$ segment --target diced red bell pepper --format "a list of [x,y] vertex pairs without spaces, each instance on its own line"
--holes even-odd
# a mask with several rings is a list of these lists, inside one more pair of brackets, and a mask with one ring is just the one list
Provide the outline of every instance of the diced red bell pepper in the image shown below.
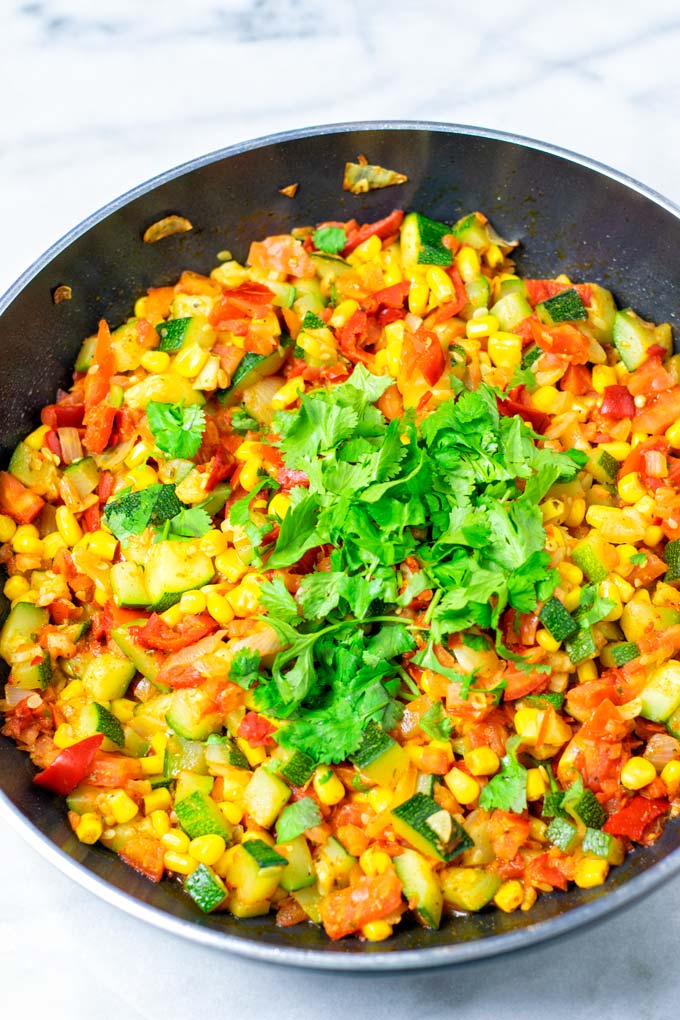
[[45,406],[41,413],[41,420],[43,424],[48,425],[53,429],[61,427],[73,427],[78,428],[82,427],[85,410],[84,404],[72,404],[63,402]]
[[372,361],[372,356],[362,349],[358,344],[367,337],[368,329],[368,317],[365,311],[358,309],[337,332],[338,343],[343,354],[353,362],[361,361],[368,362]]
[[560,383],[562,390],[578,396],[587,394],[592,391],[592,379],[590,371],[586,365],[576,364],[570,364]]
[[0,512],[8,515],[19,524],[26,524],[32,522],[42,509],[45,501],[39,496],[26,487],[8,471],[0,471]]
[[246,282],[237,287],[224,292],[214,306],[208,320],[214,325],[224,324],[226,320],[257,317],[262,317],[271,305],[274,294],[269,288],[262,284],[255,282]]
[[591,301],[591,287],[586,284],[567,284],[552,280],[535,279],[537,280],[526,279],[525,283],[527,300],[533,306],[569,289],[575,289],[584,305],[588,306]]
[[164,858],[165,848],[159,839],[147,834],[140,833],[134,835],[127,840],[119,853],[120,858],[127,864],[154,882],[158,882],[162,879],[164,871]]
[[193,644],[215,631],[218,626],[215,620],[206,613],[194,616],[186,616],[175,629],[171,627],[155,612],[148,620],[143,627],[134,627],[130,629],[136,641],[145,648],[171,652],[176,652]]
[[106,448],[110,439],[117,412],[117,408],[105,403],[97,403],[86,412],[85,421],[85,431],[82,442],[85,448],[92,453],[102,453]]
[[632,418],[635,414],[636,410],[633,396],[625,386],[621,385],[612,385],[605,387],[603,397],[602,404],[600,408],[600,414],[617,419],[626,418]]
[[354,231],[349,233],[347,243],[341,254],[345,257],[350,254],[359,245],[373,236],[377,236],[383,240],[398,232],[404,217],[404,210],[395,210],[384,219],[368,224],[364,224]]
[[[94,360],[96,371],[89,370],[84,382],[85,406],[86,414],[89,409],[105,400],[108,396],[111,379],[115,371],[116,363],[109,327],[105,320],[101,320],[99,324]],[[93,448],[93,452],[102,452]]]
[[506,399],[498,399],[498,406],[501,415],[508,416],[520,415],[527,424],[529,424],[534,431],[540,434],[544,433],[550,423],[550,416],[546,413],[527,406],[514,400]]
[[89,737],[62,750],[53,762],[49,766],[34,777],[33,782],[38,785],[64,796],[73,791],[89,774],[100,746],[103,740],[103,734],[99,733]]
[[603,830],[611,835],[630,839],[637,842],[641,842],[645,832],[654,821],[668,811],[669,807],[668,801],[664,799],[648,799],[642,796],[635,796],[626,806],[611,816],[603,826]]
[[241,722],[237,732],[238,736],[246,740],[252,747],[273,745],[271,734],[276,731],[276,727],[263,717],[252,711],[248,711]]

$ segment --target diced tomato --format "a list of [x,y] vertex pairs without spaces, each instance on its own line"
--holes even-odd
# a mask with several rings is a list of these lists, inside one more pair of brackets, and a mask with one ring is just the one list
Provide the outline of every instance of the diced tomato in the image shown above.
[[590,371],[586,365],[570,364],[560,382],[561,389],[574,395],[584,395],[592,392],[592,380]]
[[404,217],[404,212],[400,210],[395,210],[383,219],[369,224],[365,224],[348,233],[347,243],[341,255],[346,258],[359,245],[373,236],[377,236],[383,240],[398,232]]
[[421,326],[415,333],[405,333],[402,348],[402,358],[403,370],[407,377],[419,370],[427,382],[432,386],[437,383],[444,371],[446,363],[441,343],[435,334]]
[[268,237],[260,242],[253,242],[250,247],[247,261],[253,267],[279,273],[289,274],[301,278],[315,276],[315,265],[300,241],[287,234]]
[[41,413],[41,420],[43,424],[48,425],[53,429],[61,427],[73,427],[78,428],[82,427],[85,410],[84,404],[72,404],[65,402],[49,405],[45,406]]
[[[95,370],[90,369],[85,379],[84,387],[86,415],[88,410],[105,400],[108,396],[111,378],[115,371],[115,359],[110,332],[107,322],[102,319],[99,324],[94,359]],[[91,448],[93,452],[103,452]]]
[[532,884],[547,885],[564,890],[566,890],[570,879],[574,878],[574,861],[555,848],[551,848],[550,850],[531,859],[527,862],[525,871],[528,882]]
[[633,396],[626,386],[620,385],[612,385],[605,387],[600,412],[601,415],[618,419],[625,418],[632,418],[635,414],[636,410]]
[[212,325],[218,326],[227,320],[257,317],[262,317],[270,307],[274,294],[269,288],[259,283],[250,281],[242,284],[236,288],[225,291],[213,307],[208,318]]
[[497,401],[500,414],[506,416],[520,415],[527,424],[529,424],[534,431],[540,434],[544,433],[549,426],[551,418],[548,414],[527,406],[514,400],[505,399]]
[[495,854],[499,859],[507,861],[512,860],[529,836],[530,828],[528,819],[512,813],[496,809],[492,812],[489,822],[489,834]]
[[670,448],[670,442],[663,436],[649,438],[634,447],[624,461],[619,471],[618,477],[620,478],[631,472],[635,472],[642,473],[644,465],[644,456],[647,452],[656,451],[667,455]]
[[514,701],[533,693],[542,691],[547,688],[550,678],[549,674],[540,671],[524,672],[517,670],[510,663],[506,668],[503,677],[506,682],[506,686],[503,692],[503,701]]
[[116,787],[124,787],[129,781],[143,778],[143,771],[139,759],[125,757],[119,754],[110,754],[99,751],[89,771],[85,777],[90,784],[107,788]]
[[82,610],[66,599],[57,599],[49,605],[50,617],[53,623],[57,625],[70,622],[72,619],[76,619],[80,617]]
[[148,834],[140,833],[134,835],[127,839],[123,847],[119,852],[120,858],[127,864],[154,882],[160,882],[164,872],[164,860],[165,848],[160,840]]
[[619,702],[619,695],[615,687],[605,679],[599,678],[581,683],[571,688],[567,693],[566,702],[567,712],[580,722],[586,722],[592,714],[594,709],[604,701],[608,699],[615,704]]
[[357,309],[343,326],[338,329],[337,336],[340,349],[345,356],[354,362],[361,361],[368,363],[372,360],[372,356],[360,347],[360,342],[367,340],[368,328],[368,317],[365,311]]
[[634,419],[633,428],[650,434],[662,433],[680,418],[680,386],[675,386],[670,390],[660,393],[647,402],[646,406],[637,413]]
[[62,750],[48,767],[34,776],[33,782],[38,785],[64,796],[73,791],[89,774],[103,739],[103,734],[99,733],[84,739]]
[[527,301],[533,306],[569,289],[575,289],[579,295],[584,305],[588,306],[591,301],[591,287],[586,284],[567,284],[552,280],[537,279],[533,280],[525,280]]
[[640,395],[648,396],[671,389],[674,384],[674,379],[662,364],[662,356],[649,356],[645,362],[630,375],[627,381],[627,388],[633,396]]
[[145,315],[152,323],[156,324],[162,321],[169,315],[172,302],[175,295],[175,291],[173,285],[168,287],[150,288],[147,292]]
[[0,512],[9,516],[19,524],[27,524],[33,521],[40,512],[45,504],[44,500],[25,486],[9,472],[0,470]]
[[85,416],[85,431],[82,441],[86,449],[93,453],[101,453],[107,448],[118,409],[106,403],[96,403],[89,408]]
[[137,641],[145,648],[171,652],[177,652],[197,642],[218,629],[218,623],[206,613],[184,617],[175,628],[169,626],[160,615],[153,613],[143,627],[131,627],[131,632]]
[[124,405],[117,409],[115,423],[118,440],[122,442],[137,435],[139,428],[142,412]]
[[419,765],[422,772],[434,775],[444,775],[450,770],[450,761],[447,752],[445,748],[423,747]]
[[246,740],[252,747],[265,746],[270,746],[274,743],[270,735],[276,732],[277,727],[275,726],[262,716],[255,712],[249,710],[246,714],[240,724],[237,732],[238,736]]
[[369,922],[384,918],[397,911],[402,904],[402,886],[394,871],[390,869],[381,875],[371,876],[362,876],[355,885],[329,894],[321,900],[320,912],[323,925],[329,937],[336,940],[358,931]]
[[646,831],[655,820],[667,812],[670,804],[664,799],[648,799],[643,796],[634,796],[626,806],[611,816],[603,826],[603,830],[611,835],[630,839],[636,842],[642,842]]
[[544,352],[562,355],[574,363],[584,365],[588,362],[590,346],[588,338],[575,327],[567,323],[552,327],[546,327],[537,321],[532,323],[532,331],[535,342]]
[[371,295],[364,305],[365,311],[370,314],[376,313],[380,308],[395,309],[401,309],[408,295],[410,287],[410,281],[404,281],[378,291]]
[[207,480],[205,484],[205,491],[210,492],[215,488],[218,483],[222,481],[230,475],[233,469],[235,462],[235,457],[220,445],[216,451],[210,462],[210,469]]
[[200,686],[205,680],[204,676],[192,662],[187,664],[172,666],[163,669],[162,682],[170,686],[175,689],[194,688]]
[[283,467],[278,469],[276,479],[280,486],[285,490],[289,490],[297,486],[308,488],[310,483],[307,474],[303,471]]

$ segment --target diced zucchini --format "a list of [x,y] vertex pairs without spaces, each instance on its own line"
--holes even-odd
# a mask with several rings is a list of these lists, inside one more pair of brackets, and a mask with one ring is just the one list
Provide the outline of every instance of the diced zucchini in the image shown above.
[[228,895],[226,887],[219,876],[207,865],[200,863],[193,873],[186,877],[183,884],[185,890],[204,913],[209,913],[219,907],[224,901]]
[[163,612],[179,601],[183,592],[202,587],[211,582],[214,576],[214,568],[211,559],[204,553],[199,550],[192,551],[187,547],[189,543],[170,541],[162,541],[152,545],[149,550],[144,577],[152,608],[157,612]]
[[615,667],[620,667],[640,656],[640,650],[637,642],[617,642],[607,645],[600,653],[600,658],[603,665],[608,668]]
[[244,792],[244,805],[247,813],[256,823],[264,828],[268,828],[273,824],[281,810],[290,798],[291,791],[288,785],[264,767],[260,766],[254,773]]
[[578,842],[578,833],[577,826],[564,817],[556,816],[548,826],[545,833],[546,837],[553,845],[557,847],[565,853],[569,853],[574,850]]
[[620,839],[604,832],[600,829],[586,828],[581,847],[582,853],[606,859],[611,864],[619,864],[623,859],[623,849]]
[[[326,253],[312,252],[310,257],[316,268],[317,273],[321,281],[322,289],[329,287],[331,282],[336,280],[341,276],[352,270],[352,266],[344,259],[338,255],[334,255]],[[289,304],[283,306],[285,307],[291,307],[296,297],[295,292]],[[268,281],[267,286],[272,286]]]
[[491,901],[501,885],[502,881],[498,875],[490,873],[480,868],[464,867],[453,867],[443,870],[439,875],[442,888],[444,902],[455,909],[474,912],[479,911]]
[[282,763],[278,768],[279,775],[293,787],[302,787],[310,780],[315,768],[315,762],[300,750],[296,749],[289,751],[281,748]]
[[154,681],[160,668],[158,653],[144,648],[135,641],[129,632],[129,628],[136,625],[143,626],[146,621],[143,617],[135,623],[125,624],[112,630],[111,637],[123,653],[140,673],[149,680]]
[[562,641],[578,632],[578,624],[560,601],[552,596],[545,604],[540,612],[539,617],[544,626],[556,641]]
[[321,925],[320,905],[322,897],[317,884],[316,883],[307,887],[296,890],[291,893],[293,897],[307,914],[310,920],[315,924]]
[[71,660],[77,671],[89,695],[95,700],[101,702],[110,701],[124,696],[130,683],[136,672],[135,666],[126,658],[111,651],[105,651],[98,655],[91,655],[85,654]]
[[590,455],[586,465],[586,469],[593,477],[598,482],[606,485],[616,481],[621,463],[617,460],[606,450],[595,450]]
[[228,774],[227,770],[234,768],[246,770],[250,767],[248,761],[241,750],[229,737],[216,734],[212,734],[208,737],[205,747],[205,760],[210,771],[216,774]]
[[452,228],[447,228],[447,232],[452,233],[455,238],[463,245],[467,245],[479,250],[483,250],[488,247],[490,240],[486,225],[475,211],[463,217],[456,222]]
[[34,659],[14,663],[11,670],[11,681],[13,686],[23,690],[34,690],[45,689],[52,679],[52,667],[50,653],[43,650],[37,646]]
[[356,858],[350,854],[336,837],[330,836],[319,850],[319,857],[331,870],[335,883],[339,887],[344,887],[349,883],[350,875],[357,862]]
[[365,730],[362,742],[358,750],[351,756],[351,760],[364,776],[381,786],[393,786],[401,775],[405,772],[409,764],[409,759],[406,751],[375,722],[371,721]]
[[168,777],[177,778],[183,770],[189,770],[197,774],[208,775],[208,770],[205,753],[205,745],[199,741],[189,740],[174,734],[167,741],[164,758],[164,774]]
[[564,646],[572,663],[577,664],[586,660],[596,654],[597,648],[591,627],[587,627],[578,631],[574,637],[566,640]]
[[78,730],[84,737],[99,733],[103,734],[105,739],[101,749],[108,750],[113,750],[124,747],[125,739],[123,729],[118,719],[104,706],[98,702],[94,701],[83,709],[80,715],[78,726]]
[[655,722],[663,722],[673,715],[680,705],[680,661],[670,659],[652,671],[641,695],[641,705],[640,714],[645,718]]
[[92,457],[85,457],[71,464],[64,469],[64,475],[68,480],[76,489],[81,497],[89,496],[98,487],[100,475],[98,467]]
[[664,576],[664,582],[676,586],[680,585],[680,539],[675,539],[668,542],[664,550],[664,559],[668,568]]
[[573,561],[583,572],[591,582],[596,584],[605,579],[609,572],[606,566],[602,561],[591,543],[584,541],[575,547],[572,552],[571,557]]
[[557,710],[561,709],[565,699],[565,695],[559,692],[545,691],[540,693],[528,695],[522,700],[531,705],[535,705],[543,709],[546,705],[550,705]]
[[281,875],[280,884],[285,891],[292,892],[313,885],[316,879],[314,867],[308,844],[304,834],[286,843],[278,844],[276,849],[288,862]]
[[205,403],[205,398],[201,392],[195,389],[189,379],[174,373],[159,373],[149,375],[144,379],[125,390],[125,405],[137,410],[144,410],[151,400],[172,404],[183,403],[187,405],[201,405]]
[[666,721],[666,727],[669,734],[677,739],[680,739],[680,707],[672,713]]
[[144,581],[144,573],[141,567],[133,562],[121,561],[112,565],[109,574],[114,601],[118,607],[145,607],[149,605],[150,599]]
[[131,757],[139,758],[144,757],[148,754],[150,748],[150,744],[148,740],[137,732],[132,725],[123,726],[124,738],[124,744],[123,749],[125,754]]
[[209,349],[213,344],[215,337],[215,332],[205,316],[197,315],[189,317],[177,318],[157,324],[156,329],[159,336],[159,350],[171,353],[195,343],[205,349]]
[[209,735],[222,729],[223,723],[223,713],[211,710],[211,698],[200,688],[187,688],[173,691],[171,705],[165,716],[167,723],[176,734],[189,740],[201,741],[206,739]]
[[416,849],[427,856],[448,862],[466,850],[473,846],[473,841],[463,827],[444,809],[431,798],[421,793],[416,793],[412,798],[392,810],[392,821],[395,832],[407,840]]
[[214,783],[214,777],[202,774],[189,770],[182,770],[177,777],[175,791],[175,799],[178,801],[184,800],[192,794],[197,791],[208,797],[210,796]]
[[640,318],[632,309],[628,308],[616,313],[613,324],[612,334],[613,342],[624,364],[629,371],[633,371],[642,365],[647,358],[650,348],[657,345],[662,347],[668,355],[672,353],[672,333],[670,325],[666,323],[657,326]]
[[196,789],[185,798],[175,801],[174,808],[180,825],[191,840],[202,835],[214,834],[222,836],[229,845],[233,834],[232,826],[227,821],[224,815],[215,802],[201,790]]
[[451,227],[443,223],[432,220],[416,212],[411,212],[405,217],[402,223],[400,231],[402,263],[405,268],[409,268],[419,264],[449,266],[452,262],[452,254],[449,248],[442,244],[442,237],[453,232]]
[[[218,391],[217,396],[220,402],[227,406],[232,406],[240,401],[245,391],[263,378],[274,375],[284,363],[291,338],[282,338],[282,344],[269,355],[261,355],[251,352],[246,353],[233,374],[229,387]],[[285,339],[288,343],[284,344]]]
[[563,811],[590,828],[601,829],[607,819],[607,814],[595,795],[589,788],[580,789],[580,783],[565,792],[561,804]]
[[[490,311],[498,320],[501,329],[507,331],[513,331],[519,323],[532,315],[532,309],[524,294],[518,291],[512,291],[500,297],[498,301],[493,305]],[[537,357],[541,354],[540,348],[535,348],[538,352]]]
[[574,288],[570,288],[540,302],[536,306],[536,311],[540,320],[546,325],[551,326],[561,323],[587,319],[587,311],[578,293]]
[[222,510],[232,490],[230,485],[226,482],[216,485],[205,500],[198,504],[199,508],[203,510],[210,516],[214,516]]
[[532,345],[524,351],[521,362],[521,368],[524,369],[531,367],[542,355],[544,353],[541,348],[536,345]]
[[422,793],[432,798],[434,794],[436,780],[434,774],[418,773],[416,781],[416,792]]
[[404,850],[401,854],[393,859],[395,870],[402,883],[405,898],[421,924],[428,928],[437,929],[440,923],[443,906],[443,896],[439,882],[429,862],[420,854],[413,850]]
[[66,803],[69,810],[81,815],[87,813],[96,812],[98,802],[102,795],[102,788],[83,784],[79,784],[66,798]]
[[10,460],[8,467],[10,473],[27,487],[31,489],[38,495],[44,495],[51,490],[55,490],[58,480],[58,474],[56,466],[52,460],[47,458],[40,450],[35,450],[23,442],[19,442]]
[[470,309],[475,310],[478,308],[488,308],[491,290],[489,279],[481,273],[465,283],[465,287],[468,298]]
[[587,309],[588,318],[584,328],[589,333],[599,342],[605,344],[611,344],[613,326],[616,313],[616,306],[611,292],[597,284],[590,283],[590,303]]
[[271,906],[271,901],[267,899],[257,901],[250,903],[245,902],[241,899],[236,891],[230,893],[227,902],[228,909],[233,916],[242,919],[265,915],[269,913]]
[[82,373],[86,373],[92,365],[94,361],[94,357],[97,344],[97,335],[95,334],[86,338],[83,342],[78,355],[76,359],[74,367],[76,372]]
[[239,845],[235,851],[229,873],[229,883],[235,886],[238,898],[244,903],[257,903],[270,898],[277,889],[284,870],[288,863],[287,859],[262,840],[250,839]]

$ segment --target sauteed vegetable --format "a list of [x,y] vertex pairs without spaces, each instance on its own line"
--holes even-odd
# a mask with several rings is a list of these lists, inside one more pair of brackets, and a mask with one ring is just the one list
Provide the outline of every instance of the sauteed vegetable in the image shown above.
[[186,270],[174,286],[153,288],[136,302],[133,317],[112,331],[105,319],[81,347],[71,389],[42,411],[42,425],[20,442],[0,480],[0,538],[10,610],[0,634],[0,653],[9,665],[2,730],[31,755],[43,790],[64,796],[75,838],[101,843],[152,880],[178,879],[199,909],[249,917],[275,911],[277,924],[320,923],[331,938],[386,939],[406,917],[436,929],[445,914],[490,909],[530,911],[538,896],[570,886],[597,887],[635,845],[653,842],[680,805],[680,361],[673,353],[671,327],[645,321],[597,284],[517,275],[512,250],[478,211],[450,224],[398,210],[376,223],[330,222],[253,242],[244,266],[227,254],[208,277]]

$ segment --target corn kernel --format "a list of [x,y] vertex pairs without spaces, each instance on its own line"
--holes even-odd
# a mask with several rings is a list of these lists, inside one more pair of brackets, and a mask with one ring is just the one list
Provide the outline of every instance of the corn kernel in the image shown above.
[[359,864],[365,875],[372,876],[383,874],[392,867],[392,862],[390,857],[386,852],[370,847],[363,852],[359,858]]
[[260,746],[256,747],[252,747],[245,738],[237,737],[236,743],[244,754],[250,766],[254,768],[265,761],[267,757],[264,747]]
[[601,858],[589,857],[584,857],[576,861],[574,877],[575,884],[580,888],[589,888],[603,884],[608,874],[609,866],[607,860]]
[[234,825],[239,824],[243,817],[244,811],[242,807],[235,803],[230,801],[224,801],[219,804],[220,808],[227,821]]
[[268,507],[268,513],[279,518],[281,521],[285,517],[290,507],[290,497],[283,493],[278,491],[271,500]]
[[232,621],[235,615],[231,605],[224,596],[216,592],[210,592],[207,597],[206,604],[207,610],[210,616],[219,624],[223,625]]
[[67,546],[72,547],[83,537],[83,532],[77,520],[71,510],[64,506],[59,506],[56,511],[56,520],[57,528]]
[[659,544],[664,539],[664,533],[662,527],[658,525],[649,525],[646,529],[644,535],[644,541],[646,545],[653,548]]
[[91,845],[97,842],[101,836],[103,831],[103,825],[99,816],[93,813],[87,812],[80,816],[80,820],[75,830],[75,834],[80,842]]
[[162,755],[156,754],[139,759],[141,764],[142,772],[146,775],[160,775],[163,771],[164,763],[164,759]]
[[475,776],[485,776],[492,775],[497,772],[500,767],[500,760],[496,752],[491,748],[486,746],[482,746],[472,749],[464,754],[464,762],[471,773]]
[[262,460],[258,457],[252,457],[245,462],[239,474],[239,482],[245,491],[249,492],[253,490],[257,484],[259,472],[262,466]]
[[581,497],[574,497],[571,502],[571,506],[563,523],[570,528],[578,527],[583,521],[585,517],[587,507],[585,498]]
[[210,557],[214,557],[222,554],[227,550],[229,542],[227,536],[218,528],[210,528],[198,541],[198,546],[201,551]]
[[558,571],[564,580],[571,585],[580,585],[583,580],[583,572],[577,565],[563,560],[558,566]]
[[154,468],[147,464],[142,464],[128,472],[126,479],[135,491],[140,491],[148,487],[157,483],[158,479],[157,473]]
[[197,615],[202,613],[206,610],[207,600],[206,595],[202,592],[198,590],[192,590],[182,594],[179,604],[181,612],[186,615]]
[[169,626],[174,627],[180,623],[183,617],[182,611],[178,602],[160,614],[161,617]]
[[89,539],[89,550],[95,555],[110,562],[114,557],[117,549],[118,541],[115,536],[102,530],[98,530],[90,534]]
[[189,838],[183,831],[178,828],[173,828],[168,832],[161,836],[161,841],[167,849],[179,853],[187,853],[189,848],[190,842]]
[[367,792],[366,797],[367,801],[376,813],[378,814],[389,809],[392,803],[393,797],[393,792],[385,788],[377,787]]
[[623,502],[629,504],[633,504],[646,495],[646,491],[640,480],[638,472],[629,472],[618,481],[617,487],[619,495]]
[[548,413],[554,411],[557,404],[559,403],[561,396],[560,392],[553,386],[548,385],[544,385],[537,388],[532,395],[532,404],[537,410]]
[[352,299],[348,299],[339,303],[334,310],[329,320],[329,325],[336,329],[343,327],[350,318],[359,308],[359,303]]
[[546,833],[548,826],[546,822],[540,819],[533,817],[531,817],[529,821],[529,832],[531,838],[539,842],[546,842]]
[[304,393],[305,387],[305,383],[301,376],[296,376],[287,381],[273,396],[271,400],[271,405],[273,409],[278,410],[283,409],[291,405],[297,401],[301,393]]
[[356,266],[374,259],[381,253],[382,247],[381,239],[377,235],[373,235],[355,248],[347,260],[350,264]]
[[[466,325],[466,336],[471,339],[476,339],[489,336],[492,334],[498,334],[499,326],[498,319],[490,313],[486,313],[469,319]],[[517,337],[519,341],[521,348],[521,339]]]
[[362,935],[369,941],[374,942],[382,941],[390,937],[393,932],[393,926],[388,922],[384,920],[378,920],[369,922],[362,926],[361,931]]
[[209,358],[209,352],[205,350],[196,343],[192,343],[181,349],[175,357],[172,367],[174,372],[186,378],[195,378],[200,372]]
[[246,618],[257,614],[260,610],[259,597],[259,586],[256,575],[251,573],[246,575],[239,585],[226,594],[226,600],[236,616]]
[[529,911],[535,904],[537,899],[537,895],[536,889],[529,885],[525,890],[524,895],[520,909],[524,912]]
[[150,737],[149,741],[154,752],[159,755],[163,755],[166,749],[168,740],[167,735],[163,732],[157,732]]
[[616,373],[612,367],[605,365],[595,365],[592,370],[592,374],[591,378],[593,389],[599,394],[603,394],[606,387],[618,384]]
[[653,764],[646,759],[638,756],[634,756],[629,759],[623,767],[621,771],[620,781],[625,788],[631,790],[638,790],[643,788],[653,781],[656,777],[656,770]]
[[160,838],[170,831],[170,820],[167,812],[163,810],[155,810],[149,815],[155,835]]
[[109,808],[117,823],[123,824],[132,820],[138,813],[138,805],[122,790],[118,790],[109,795],[108,802]]
[[143,798],[145,814],[149,815],[158,810],[164,812],[172,806],[172,799],[169,791],[165,786],[154,790]]
[[5,514],[0,514],[0,543],[5,543],[11,541],[17,529],[17,525],[11,517]]
[[616,572],[611,575],[611,581],[617,588],[620,598],[623,603],[628,603],[635,593],[635,588]]
[[53,738],[53,742],[58,748],[63,749],[70,746],[78,741],[78,738],[74,736],[72,728],[68,723],[61,723],[56,729]]
[[[122,697],[111,701],[111,713],[123,724],[127,723],[133,718],[134,712],[137,702],[131,699]],[[63,698],[64,692],[61,693]]]
[[[12,547],[15,552],[31,556],[42,556],[44,549],[42,541],[39,536],[38,530],[34,525],[28,524],[22,524],[17,527],[11,542]],[[59,517],[59,510],[65,510],[70,514],[66,507],[60,507],[57,511],[57,520]]]
[[111,593],[107,588],[97,587],[94,594],[94,600],[100,607],[105,607],[111,597]]
[[522,351],[522,342],[520,337],[509,332],[497,331],[489,336],[487,348],[491,362],[498,368],[513,369],[521,363]]
[[215,561],[215,565],[220,574],[222,574],[227,581],[235,584],[245,575],[248,569],[247,565],[241,559],[236,549],[229,549],[217,557]]
[[395,379],[398,375],[401,367],[404,332],[404,326],[403,321],[399,320],[388,324],[385,328],[384,332],[386,343],[385,351],[386,357],[386,366],[390,375]]
[[509,880],[502,884],[494,896],[494,903],[503,911],[508,913],[512,912],[520,907],[523,901],[524,895],[524,889],[521,883],[517,880]]
[[408,297],[408,303],[409,311],[414,315],[421,316],[425,314],[429,300],[429,289],[426,282],[419,280],[413,280],[410,285]]
[[68,548],[66,544],[58,531],[54,531],[45,536],[43,540],[43,554],[46,559],[53,560],[59,550]]
[[190,842],[189,849],[189,853],[196,861],[212,867],[222,856],[226,849],[226,844],[224,839],[220,835],[214,834],[207,834],[195,838]]
[[153,451],[146,443],[139,441],[132,449],[130,453],[125,460],[126,467],[134,468],[144,464]]
[[596,679],[598,675],[597,667],[592,660],[579,663],[576,670],[579,683],[584,683]]
[[599,584],[598,589],[601,596],[614,602],[614,606],[604,618],[605,622],[613,622],[621,618],[623,611],[623,601],[617,583],[612,579],[606,579]]
[[514,721],[515,730],[526,742],[535,742],[538,736],[538,732],[541,719],[539,710],[532,708],[521,708],[515,712]]
[[502,264],[504,256],[500,247],[496,244],[492,242],[484,254],[484,258],[490,268],[495,268]]
[[30,584],[23,576],[15,575],[8,579],[3,588],[4,595],[12,602],[20,599],[24,594],[30,590]]
[[177,852],[173,850],[167,850],[164,855],[164,865],[169,870],[186,876],[191,875],[198,866],[199,862],[187,854]]
[[526,797],[528,801],[535,801],[544,796],[548,789],[549,785],[545,778],[541,768],[531,768],[527,770],[526,783]]
[[332,769],[325,766],[318,767],[314,774],[313,785],[314,789],[322,804],[329,806],[339,803],[345,797],[345,788]]
[[441,266],[430,266],[426,272],[426,281],[430,289],[432,295],[438,304],[443,304],[451,300],[455,294],[455,287],[451,278]]
[[574,612],[579,608],[581,600],[582,588],[578,585],[566,594],[563,599],[563,603],[566,609],[570,612]]
[[665,435],[669,442],[672,449],[676,450],[680,450],[680,420],[678,420],[666,430]]
[[536,641],[546,652],[551,653],[559,650],[561,642],[555,639],[549,631],[545,629],[540,629],[536,635]]
[[481,268],[479,256],[476,250],[469,246],[465,245],[460,248],[455,257],[455,262],[457,267],[464,282],[468,282],[479,275]]
[[608,453],[617,460],[622,462],[627,458],[631,451],[630,443],[622,441],[614,441],[612,442],[599,444],[598,448]]
[[680,787],[680,760],[675,759],[668,762],[663,768],[661,772],[661,778],[667,789],[670,797],[675,797]]
[[479,795],[481,789],[480,785],[475,778],[455,766],[444,777],[444,782],[459,803],[463,805],[468,805],[475,801]]
[[154,350],[149,350],[144,353],[140,360],[142,367],[151,373],[164,373],[168,370],[170,363],[170,356],[166,351]]
[[70,700],[78,697],[83,694],[85,689],[82,681],[76,679],[69,682],[61,692],[59,696],[61,700]]

